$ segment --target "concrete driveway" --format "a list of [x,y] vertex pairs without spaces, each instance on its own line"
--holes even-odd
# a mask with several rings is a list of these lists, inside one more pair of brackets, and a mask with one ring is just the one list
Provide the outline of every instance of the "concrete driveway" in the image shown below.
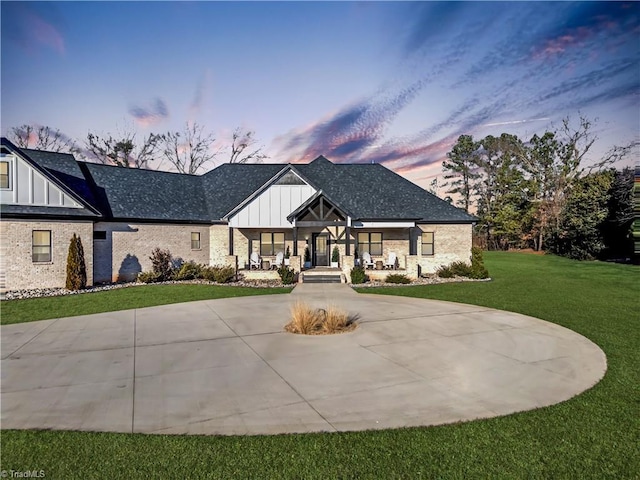
[[[594,343],[570,330],[531,317],[475,306],[403,297],[357,294],[345,285],[298,285],[291,294],[213,300],[2,326],[1,405],[2,429],[63,429],[182,434],[268,434],[298,432],[359,430],[430,425],[492,417],[554,404],[572,397],[596,384],[606,371],[606,357]],[[282,327],[288,320],[290,304],[301,298],[316,306],[337,305],[362,318],[358,330],[342,335],[308,337],[283,333]]]

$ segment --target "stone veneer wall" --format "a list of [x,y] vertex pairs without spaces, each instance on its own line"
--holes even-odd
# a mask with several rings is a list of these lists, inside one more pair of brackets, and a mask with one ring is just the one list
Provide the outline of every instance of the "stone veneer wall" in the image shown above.
[[433,224],[431,225],[418,225],[421,231],[434,233],[434,255],[428,256],[422,255],[422,246],[419,236],[417,247],[417,263],[420,267],[421,273],[434,273],[440,266],[449,264],[455,261],[462,261],[470,264],[472,243],[472,224]]
[[[79,235],[82,241],[84,251],[88,285],[93,285],[93,259],[94,255],[92,242],[93,230],[92,222],[8,220],[2,220],[0,224],[2,241],[1,245],[4,270],[5,288],[11,290],[42,288],[64,288],[66,283],[66,276],[67,256],[71,238],[73,234]],[[51,262],[43,263],[32,263],[32,230],[51,230]]]
[[[94,240],[93,245],[95,256],[94,274],[95,282],[105,282],[128,281],[133,280],[140,271],[149,271],[153,267],[149,258],[154,248],[168,249],[174,258],[209,265],[210,244],[209,226],[181,224],[147,224],[119,222],[99,222],[94,225],[94,231],[106,231],[106,240]],[[191,250],[191,232],[200,232],[200,250]]]

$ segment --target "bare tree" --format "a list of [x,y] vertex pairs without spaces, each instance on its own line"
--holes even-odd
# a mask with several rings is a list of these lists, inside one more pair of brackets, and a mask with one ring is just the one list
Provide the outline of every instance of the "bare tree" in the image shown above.
[[230,159],[230,163],[246,163],[252,161],[258,163],[268,157],[262,150],[262,146],[254,150],[253,148],[258,141],[254,138],[255,132],[248,130],[244,131],[241,127],[237,127],[232,134],[232,141]]
[[212,133],[206,134],[203,133],[204,127],[194,122],[191,126],[188,122],[182,132],[169,132],[163,136],[163,150],[164,158],[176,168],[180,173],[195,174],[218,155],[219,150],[213,150],[215,139]]
[[76,155],[83,153],[74,140],[64,134],[58,129],[54,129],[47,126],[28,124],[24,124],[18,127],[12,127],[7,134],[8,138],[19,147],[50,151],[61,153],[70,153]]
[[136,134],[129,130],[119,134],[115,139],[110,133],[107,138],[88,132],[86,146],[92,159],[100,163],[113,165],[126,168],[149,168],[151,161],[155,160],[155,154],[161,148],[161,144],[166,136],[162,135],[151,133],[139,143],[136,140]]

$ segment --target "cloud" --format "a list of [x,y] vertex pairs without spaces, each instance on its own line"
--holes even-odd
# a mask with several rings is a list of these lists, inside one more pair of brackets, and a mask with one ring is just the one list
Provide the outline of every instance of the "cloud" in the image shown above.
[[489,127],[507,125],[512,125],[541,121],[549,121],[551,117],[543,117],[541,118],[537,118],[517,120],[506,121],[490,123],[484,124],[483,126]]
[[34,54],[44,47],[49,49],[61,55],[65,54],[65,41],[62,32],[62,24],[54,6],[48,3],[14,2],[2,2],[2,34],[12,41],[29,54]]
[[307,161],[316,157],[321,154],[329,156],[336,161],[343,161],[351,158],[353,154],[361,152],[382,137],[386,128],[389,124],[405,106],[412,102],[426,84],[426,80],[422,79],[412,83],[397,91],[391,92],[382,90],[375,95],[353,103],[325,119],[320,121],[301,131],[294,131],[280,138],[279,142],[284,143],[283,155],[288,156],[288,161],[294,162]]
[[207,68],[201,76],[197,84],[192,101],[189,108],[189,114],[191,121],[195,121],[196,118],[201,112],[208,99],[210,88],[212,73],[211,69]]
[[134,119],[139,126],[146,127],[160,123],[169,117],[168,109],[164,101],[158,97],[146,106],[142,106],[134,105],[129,108],[129,113]]

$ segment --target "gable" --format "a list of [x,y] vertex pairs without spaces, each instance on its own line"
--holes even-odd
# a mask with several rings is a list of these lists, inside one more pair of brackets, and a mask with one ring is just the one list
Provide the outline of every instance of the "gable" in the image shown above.
[[285,173],[272,181],[272,183],[229,217],[229,226],[241,228],[266,227],[273,228],[282,227],[292,227],[286,217],[316,193],[316,189],[291,170]]
[[9,186],[0,190],[0,200],[2,204],[9,205],[32,206],[59,207],[82,209],[82,205],[65,192],[53,181],[37,170],[24,159],[15,153],[1,153],[1,161],[8,163]]

